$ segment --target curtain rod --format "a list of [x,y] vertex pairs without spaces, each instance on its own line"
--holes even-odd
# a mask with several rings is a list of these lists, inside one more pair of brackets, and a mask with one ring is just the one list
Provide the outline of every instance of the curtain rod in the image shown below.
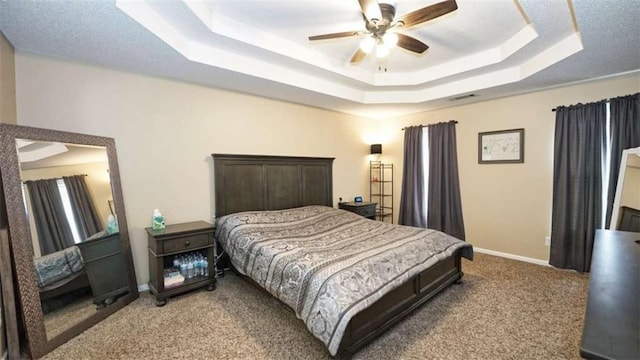
[[[457,122],[459,121],[453,120],[448,122],[453,122],[455,124],[459,123]],[[423,124],[419,125],[419,126],[423,127],[425,126],[429,126],[427,125],[421,125]],[[404,128],[400,129],[404,131],[406,128],[407,127],[402,127]],[[440,123],[444,123],[446,122],[442,122]],[[432,125],[434,125],[433,123]]]
[[63,177],[81,176],[86,177],[89,175],[85,174],[78,174],[76,175],[67,175],[60,177],[49,178],[45,179],[27,180],[22,181],[22,183],[25,183],[29,181],[33,181],[48,180],[59,180],[63,179]]
[[[551,110],[552,112],[556,112],[557,110],[557,108],[552,108]],[[606,99],[605,101],[606,103],[610,103],[610,99]]]
[[[604,101],[609,104],[611,100],[616,100],[622,98],[640,95],[640,93],[635,93],[633,94],[632,94],[621,96],[614,98],[606,98],[600,101]],[[553,112],[557,112],[557,108],[554,108],[550,110]],[[575,105],[581,105],[583,104],[579,103]],[[600,102],[598,101],[596,101],[595,103]],[[574,105],[569,105],[572,106]]]

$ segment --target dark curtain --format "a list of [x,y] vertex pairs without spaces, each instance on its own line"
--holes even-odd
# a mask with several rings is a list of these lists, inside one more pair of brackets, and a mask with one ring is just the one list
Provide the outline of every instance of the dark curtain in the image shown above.
[[422,126],[412,126],[405,128],[404,141],[403,173],[398,223],[402,225],[421,227],[426,227],[427,223],[425,214],[424,179],[423,152],[423,131]]
[[28,189],[31,205],[31,209],[32,213],[30,217],[35,224],[39,242],[41,255],[49,254],[66,248],[74,244],[72,233],[67,219],[65,214],[63,205],[58,186],[55,179],[47,179],[49,180],[26,181],[25,183]]
[[574,269],[581,272],[589,272],[595,231],[601,227],[602,211],[602,166],[605,149],[606,129],[606,101],[601,101],[596,103],[566,107],[559,107],[556,112],[554,151],[553,195],[550,264],[560,268]]
[[83,240],[98,232],[103,230],[102,225],[92,198],[87,186],[84,175],[75,175],[62,178],[66,186],[70,200],[71,206],[75,221],[78,227],[80,237]]
[[465,235],[458,170],[455,121],[446,122],[428,126],[429,170],[427,213],[427,227],[438,230],[465,241]]
[[609,184],[608,189],[606,221],[604,225],[607,228],[610,224],[620,167],[621,158],[623,150],[640,146],[640,93],[611,99],[610,104],[610,132],[611,146]]

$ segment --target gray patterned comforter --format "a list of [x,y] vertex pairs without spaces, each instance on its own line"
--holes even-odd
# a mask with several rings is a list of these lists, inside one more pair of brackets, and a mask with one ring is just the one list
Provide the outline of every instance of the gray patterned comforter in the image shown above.
[[278,211],[262,211],[237,213],[218,218],[216,237],[230,257],[232,263],[237,270],[253,279],[264,288],[293,309],[314,336],[323,341],[332,355],[336,354],[346,326],[354,315],[409,279],[460,249],[464,257],[472,259],[474,250],[469,244],[438,231],[390,224],[369,220],[350,212],[322,206],[310,206]]
[[36,277],[38,285],[41,288],[49,285],[82,271],[84,268],[84,263],[79,248],[76,246],[72,246],[62,250],[34,259],[34,265],[36,272]]

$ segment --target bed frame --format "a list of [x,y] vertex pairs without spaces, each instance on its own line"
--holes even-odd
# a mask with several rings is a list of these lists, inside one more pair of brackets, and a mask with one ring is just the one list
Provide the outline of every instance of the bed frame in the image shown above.
[[41,301],[50,299],[79,289],[85,287],[91,287],[85,270],[83,269],[81,272],[73,274],[72,275],[52,284],[39,288],[39,290]]
[[[275,210],[312,205],[322,205],[333,207],[332,182],[332,168],[333,158],[212,154],[214,161],[214,169],[216,217],[242,211],[259,210]],[[409,280],[354,316],[348,324],[336,357],[346,357],[351,355],[405,317],[412,311],[444,289],[450,284],[460,282],[463,275],[461,268],[461,250],[442,260]],[[259,287],[254,281],[247,277],[242,276],[251,283]]]

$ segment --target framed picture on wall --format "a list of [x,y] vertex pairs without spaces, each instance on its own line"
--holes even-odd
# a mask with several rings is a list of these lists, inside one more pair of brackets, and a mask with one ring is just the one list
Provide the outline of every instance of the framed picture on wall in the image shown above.
[[478,164],[484,164],[509,163],[524,163],[524,128],[520,129],[515,129],[495,131],[485,132],[478,133]]

